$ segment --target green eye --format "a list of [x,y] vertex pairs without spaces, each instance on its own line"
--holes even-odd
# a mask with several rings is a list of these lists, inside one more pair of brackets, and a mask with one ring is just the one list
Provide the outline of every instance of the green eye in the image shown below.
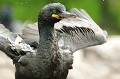
[[56,14],[57,13],[56,10],[52,10],[54,11],[52,12]]

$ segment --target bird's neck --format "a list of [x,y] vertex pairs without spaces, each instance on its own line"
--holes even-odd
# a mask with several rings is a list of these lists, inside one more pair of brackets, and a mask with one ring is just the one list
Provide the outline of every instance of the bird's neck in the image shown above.
[[38,50],[38,54],[42,56],[43,54],[46,58],[46,55],[50,56],[51,55],[52,57],[53,52],[53,48],[55,48],[55,44],[54,35],[54,23],[52,26],[50,25],[39,23],[38,22],[39,36],[39,41]]
[[42,42],[47,43],[45,42],[50,41],[54,40],[54,25],[52,26],[42,24],[38,24],[39,26],[38,25],[39,32],[39,36],[40,40],[39,38],[39,43],[44,43]]

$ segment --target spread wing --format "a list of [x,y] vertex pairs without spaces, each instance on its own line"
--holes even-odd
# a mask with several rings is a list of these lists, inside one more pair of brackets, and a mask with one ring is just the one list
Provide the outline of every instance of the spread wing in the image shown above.
[[[58,43],[58,45],[63,56],[68,57],[72,57],[70,59],[73,57],[69,54],[71,54],[76,51],[82,48],[83,48],[87,47],[101,44],[105,42],[106,42],[107,36],[107,32],[101,29],[92,19],[84,10],[80,10],[80,11],[74,8],[71,12],[77,15],[76,19],[75,17],[71,18],[67,18],[63,19],[59,22],[54,25],[55,33],[55,37]],[[11,32],[2,25],[0,23],[0,50],[1,50],[12,59],[18,62],[21,56],[25,55],[28,52],[35,53],[38,44],[39,38],[38,27],[37,23],[33,24],[30,24],[23,29],[22,33],[23,34],[19,36]],[[33,47],[30,46],[34,45],[33,46]],[[34,49],[32,48],[35,47]],[[69,58],[68,59],[69,62]],[[68,56],[69,55],[71,56]]]
[[31,47],[29,46],[31,45],[26,44],[21,37],[11,32],[7,29],[1,24],[0,25],[0,50],[2,50],[6,55],[12,59],[13,59],[13,62],[17,62],[21,56],[25,55],[27,52],[34,52],[33,48]]
[[54,27],[57,32],[57,35],[56,35],[58,39],[58,42],[63,44],[63,46],[68,47],[74,52],[82,48],[83,48],[87,47],[101,44],[106,42],[107,34],[107,32],[102,30],[91,18],[84,10],[80,10],[80,11],[75,8],[72,11],[72,13],[76,14],[78,16],[75,18],[66,18],[57,23],[56,23]]
[[[54,29],[55,27],[56,39],[60,48],[61,52],[65,52],[69,53],[74,52],[82,48],[83,48],[87,47],[101,44],[105,42],[106,42],[107,36],[107,32],[101,29],[92,19],[84,10],[80,10],[80,11],[75,8],[73,10],[72,8],[72,13],[76,14],[78,16],[75,18],[67,18],[63,19],[59,22],[55,24]],[[26,42],[29,44],[33,43],[34,42],[38,42],[39,38],[38,27],[37,28],[37,23],[33,24],[30,24],[24,28],[26,29],[23,30],[23,34],[21,36],[25,41]]]
[[13,59],[14,57],[14,55],[7,51],[11,51],[9,49],[10,45],[9,47],[10,41],[7,39],[10,39],[15,40],[15,36],[17,35],[15,35],[7,29],[1,24],[0,25],[0,50],[1,50],[7,55],[11,58]]
[[35,42],[38,42],[39,40],[39,36],[38,27],[37,23],[33,23],[35,24],[30,24],[26,25],[24,29],[22,31],[22,35],[20,35],[24,40],[26,43],[31,45]]

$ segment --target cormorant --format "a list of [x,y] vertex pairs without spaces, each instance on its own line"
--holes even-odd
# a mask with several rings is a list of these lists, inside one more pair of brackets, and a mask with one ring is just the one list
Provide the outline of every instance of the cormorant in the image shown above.
[[0,25],[0,50],[2,50],[6,55],[12,59],[14,64],[15,64],[16,70],[15,75],[15,79],[66,79],[68,72],[69,69],[72,68],[73,58],[72,56],[73,52],[86,47],[105,43],[107,38],[107,32],[102,30],[90,17],[84,10],[77,10],[76,8],[72,9],[71,13],[67,12],[63,4],[57,3],[52,3],[43,7],[39,14],[38,19],[38,25],[34,24],[26,26],[23,30],[23,34],[21,35],[17,35],[11,32],[2,25]]

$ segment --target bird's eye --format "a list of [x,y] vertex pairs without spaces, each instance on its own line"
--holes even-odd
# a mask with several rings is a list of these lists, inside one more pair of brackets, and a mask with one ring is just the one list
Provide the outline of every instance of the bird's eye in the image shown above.
[[57,13],[56,10],[53,10],[53,13],[56,14]]

